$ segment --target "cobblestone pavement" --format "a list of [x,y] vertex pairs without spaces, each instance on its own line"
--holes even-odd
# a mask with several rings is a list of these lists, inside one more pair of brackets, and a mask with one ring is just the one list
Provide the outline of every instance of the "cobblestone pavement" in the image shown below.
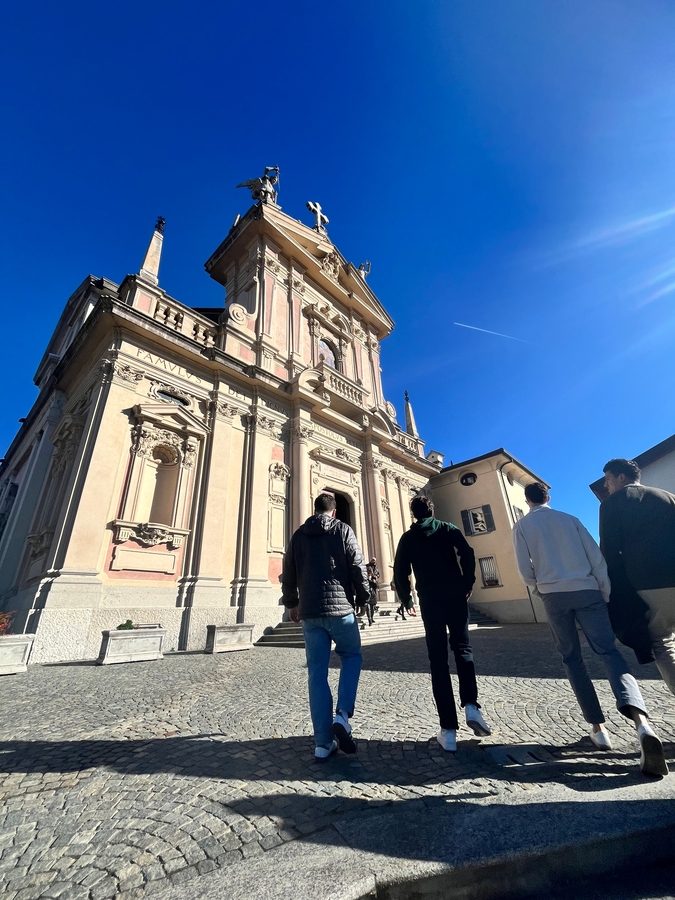
[[[360,744],[356,758],[339,755],[320,765],[313,760],[303,650],[265,649],[219,655],[175,654],[156,662],[104,667],[80,664],[31,667],[27,675],[0,678],[0,888],[6,900],[94,900],[142,898],[172,883],[179,885],[215,869],[236,864],[325,827],[336,817],[369,815],[369,811],[396,802],[430,805],[531,791],[556,782],[581,792],[641,783],[634,731],[616,711],[606,681],[597,684],[616,750],[606,753],[595,752],[544,625],[477,629],[472,635],[484,715],[494,727],[493,737],[480,742],[462,728],[457,755],[445,754],[433,739],[437,728],[423,639],[412,639],[366,647],[354,732]],[[675,702],[652,667],[635,668],[653,719],[665,742],[675,741]],[[592,677],[603,678],[599,661],[584,649]],[[666,743],[670,759],[675,745]]]

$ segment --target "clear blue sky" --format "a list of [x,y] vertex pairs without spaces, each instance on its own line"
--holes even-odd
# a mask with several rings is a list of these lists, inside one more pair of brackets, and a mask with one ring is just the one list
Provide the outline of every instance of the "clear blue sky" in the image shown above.
[[[89,272],[118,281],[137,269],[157,214],[167,218],[161,284],[186,305],[219,305],[223,293],[203,271],[203,263],[248,205],[248,195],[234,186],[272,164],[282,167],[280,203],[288,214],[311,222],[304,202],[318,199],[330,218],[329,234],[349,260],[374,264],[369,281],[398,325],[383,347],[385,392],[401,413],[404,388],[410,392],[422,438],[455,462],[503,446],[554,485],[554,505],[577,514],[595,531],[597,504],[587,487],[610,456],[637,454],[675,432],[675,5],[669,0],[386,0],[332,3],[112,2],[11,3],[3,15],[0,249],[5,340],[0,361],[5,391],[0,441],[6,447],[35,396],[31,378],[66,299]],[[456,322],[510,335],[514,340],[456,326]]]

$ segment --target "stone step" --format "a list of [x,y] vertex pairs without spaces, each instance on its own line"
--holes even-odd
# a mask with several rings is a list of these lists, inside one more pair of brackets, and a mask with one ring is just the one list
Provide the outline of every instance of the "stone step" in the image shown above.
[[[404,639],[419,638],[424,636],[424,628],[420,615],[402,620],[396,613],[396,603],[380,604],[373,626],[369,626],[365,616],[357,620],[360,628],[362,644],[367,645]],[[280,622],[274,629],[260,637],[254,646],[258,647],[295,648],[303,648],[305,644],[301,625],[291,622]],[[471,607],[471,619],[470,630],[485,626],[493,626],[498,624],[495,620]]]

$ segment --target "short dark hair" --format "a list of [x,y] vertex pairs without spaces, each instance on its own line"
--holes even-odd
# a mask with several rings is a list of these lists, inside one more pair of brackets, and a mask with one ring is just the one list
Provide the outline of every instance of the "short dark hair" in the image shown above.
[[416,496],[411,501],[411,512],[415,519],[419,521],[434,516],[434,505],[432,500],[425,496]]
[[641,471],[637,463],[633,460],[622,458],[615,458],[607,462],[603,469],[604,474],[608,472],[616,477],[622,474],[630,481],[638,481],[640,478]]
[[315,514],[329,513],[331,511],[336,509],[336,500],[334,495],[327,492],[322,492],[315,498],[314,505]]
[[525,496],[530,502],[541,505],[548,502],[550,498],[547,487],[543,482],[534,482],[529,484],[525,488]]

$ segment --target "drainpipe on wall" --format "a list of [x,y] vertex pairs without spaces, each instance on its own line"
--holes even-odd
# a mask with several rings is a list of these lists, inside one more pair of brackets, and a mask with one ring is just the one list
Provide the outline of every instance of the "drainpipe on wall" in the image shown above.
[[[508,464],[508,462],[515,462],[510,456],[509,460],[501,465],[498,470],[500,477],[504,494],[507,504],[512,525],[512,529],[515,524],[516,521],[512,506],[504,480],[503,470],[504,466]],[[532,596],[529,587],[525,584],[532,611],[534,622],[537,623],[538,621],[532,599]]]

